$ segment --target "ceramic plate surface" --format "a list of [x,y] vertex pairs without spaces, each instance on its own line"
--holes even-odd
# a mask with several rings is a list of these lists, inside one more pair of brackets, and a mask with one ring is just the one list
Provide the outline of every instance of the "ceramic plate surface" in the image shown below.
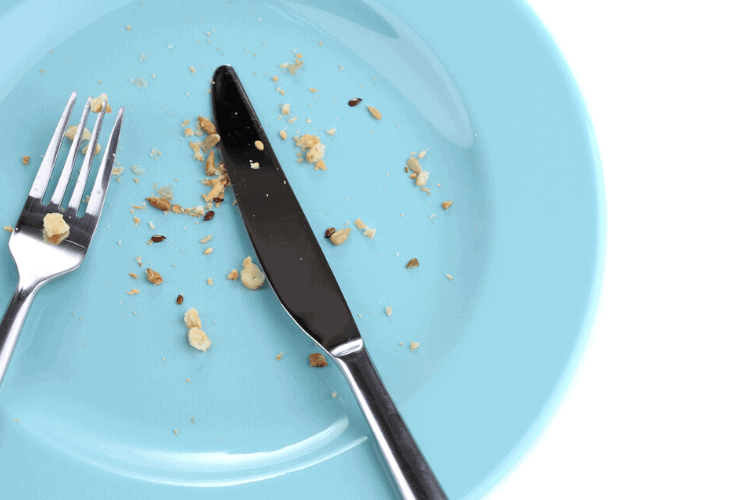
[[[239,74],[347,300],[381,376],[450,498],[479,498],[501,479],[531,445],[559,401],[585,345],[598,298],[603,258],[604,206],[600,164],[589,120],[575,83],[553,42],[526,5],[518,1],[377,3],[365,1],[27,1],[0,3],[0,138],[3,154],[3,224],[14,224],[69,93],[79,91],[75,117],[89,95],[109,94],[112,108],[126,107],[118,161],[125,171],[112,183],[97,234],[81,269],[43,288],[34,302],[0,392],[0,447],[4,498],[280,498],[381,499],[396,498],[374,450],[374,440],[342,376],[333,365],[311,369],[306,358],[318,349],[285,313],[268,285],[254,292],[225,277],[253,252],[230,190],[212,221],[134,207],[160,187],[171,186],[176,204],[202,205],[204,165],[194,159],[181,123],[210,115],[210,80],[214,67],[231,63]],[[297,161],[294,134],[319,134],[326,145],[327,172]],[[188,346],[182,315],[194,306],[213,345],[205,354]],[[323,238],[325,228],[350,226],[357,217],[378,231],[372,240],[355,229],[345,244],[336,248]],[[421,191],[403,170],[409,155],[423,151],[430,193]],[[8,252],[0,250],[0,300],[9,301],[15,285],[16,269]],[[160,272],[165,282],[156,288],[145,280],[146,267]],[[304,66],[293,76],[279,65],[293,61],[301,53]],[[383,113],[379,122],[368,113],[367,104]],[[163,243],[146,245],[154,234],[167,236]],[[404,265],[415,256],[421,265],[409,271]],[[104,135],[112,128],[114,112],[104,122]],[[364,99],[358,107],[346,105],[351,98]],[[280,115],[286,102],[292,113]]]

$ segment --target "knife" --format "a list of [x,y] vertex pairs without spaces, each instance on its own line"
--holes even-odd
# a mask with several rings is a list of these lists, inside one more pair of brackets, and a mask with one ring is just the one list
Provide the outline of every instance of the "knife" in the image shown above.
[[[241,215],[263,271],[282,305],[294,320],[335,362],[342,371],[362,410],[399,492],[404,499],[446,499],[445,494],[409,431],[380,378],[366,350],[357,326],[334,276],[237,75],[231,66],[225,65],[216,69],[212,83],[213,112],[223,159]],[[255,145],[257,140],[265,147],[260,151]]]

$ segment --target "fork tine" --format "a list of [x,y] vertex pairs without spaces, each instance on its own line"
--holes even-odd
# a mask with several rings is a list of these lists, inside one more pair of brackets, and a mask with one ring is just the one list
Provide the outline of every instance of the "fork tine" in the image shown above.
[[115,162],[124,112],[124,107],[121,107],[117,116],[105,150],[103,159],[99,168],[90,199],[86,209],[86,213],[94,216],[98,219],[101,213],[111,177],[113,166]]
[[69,152],[60,178],[51,199],[51,203],[58,206],[62,203],[64,195],[66,191],[77,156],[78,150],[80,145],[90,109],[90,102],[92,98],[89,96],[87,101]]
[[89,146],[85,155],[81,169],[76,182],[74,190],[68,205],[68,209],[78,210],[88,178],[99,135],[101,130],[103,118],[105,114],[104,110],[106,110],[107,102],[103,101],[103,107],[97,118],[92,132],[92,136],[88,144]]
[[77,93],[73,92],[59,121],[38,171],[30,192],[29,197],[37,198],[41,200],[43,197],[50,179],[62,143],[63,137],[75,103]]

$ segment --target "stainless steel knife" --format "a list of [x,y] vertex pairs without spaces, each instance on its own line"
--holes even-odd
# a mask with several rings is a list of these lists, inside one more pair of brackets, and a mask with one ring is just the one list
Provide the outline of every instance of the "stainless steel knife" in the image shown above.
[[[263,270],[272,288],[286,310],[298,325],[336,361],[353,392],[372,431],[397,488],[404,499],[445,499],[445,494],[409,431],[374,367],[343,295],[289,183],[273,151],[262,126],[233,68],[225,64],[215,71],[212,86],[213,111],[224,163],[245,225]],[[264,150],[256,148],[255,141],[262,141]]]

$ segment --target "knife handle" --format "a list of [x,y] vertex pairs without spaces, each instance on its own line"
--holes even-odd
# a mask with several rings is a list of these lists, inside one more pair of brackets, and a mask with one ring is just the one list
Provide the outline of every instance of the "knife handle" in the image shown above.
[[440,485],[418,447],[381,380],[363,344],[355,351],[334,356],[356,398],[373,433],[387,466],[390,470],[401,496],[406,500],[424,499],[429,500],[438,500],[447,498]]

